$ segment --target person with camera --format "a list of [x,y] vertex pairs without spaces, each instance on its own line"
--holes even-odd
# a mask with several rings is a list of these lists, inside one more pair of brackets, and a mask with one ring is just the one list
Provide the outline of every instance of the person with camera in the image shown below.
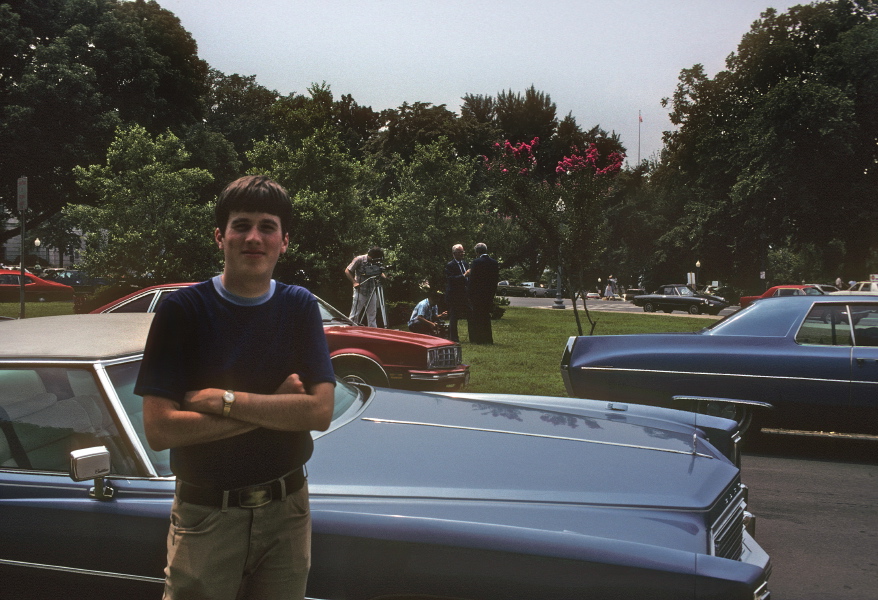
[[428,293],[427,297],[416,305],[412,313],[408,325],[411,332],[418,333],[442,337],[443,326],[438,320],[447,316],[446,312],[439,314],[437,305],[438,303],[439,295],[437,291],[431,289]]
[[364,314],[369,327],[378,327],[376,318],[378,299],[377,289],[386,277],[383,266],[384,252],[379,246],[373,246],[366,254],[355,257],[345,270],[345,274],[353,286],[353,292],[352,307],[349,318],[357,324],[363,324]]

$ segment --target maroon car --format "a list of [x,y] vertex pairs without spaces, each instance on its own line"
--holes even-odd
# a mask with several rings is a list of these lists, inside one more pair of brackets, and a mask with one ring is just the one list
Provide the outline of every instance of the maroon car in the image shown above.
[[[377,386],[424,390],[459,390],[469,381],[469,366],[461,363],[461,346],[446,339],[404,331],[358,326],[329,304],[318,298],[328,344],[336,375],[349,381],[362,382]],[[151,286],[125,296],[96,309],[91,313],[126,312],[154,312],[159,303],[171,293],[193,283],[176,283]]]
[[[67,301],[72,300],[74,292],[73,287],[40,278],[26,271],[24,275],[25,301]],[[21,271],[0,268],[0,302],[16,302],[20,300],[20,293]]]

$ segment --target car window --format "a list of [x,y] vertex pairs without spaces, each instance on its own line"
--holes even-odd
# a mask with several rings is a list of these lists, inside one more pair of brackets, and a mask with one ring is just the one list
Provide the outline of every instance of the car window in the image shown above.
[[0,468],[60,472],[69,472],[70,451],[97,446],[106,446],[112,453],[112,474],[137,475],[136,467],[125,447],[116,424],[108,410],[93,373],[85,368],[40,367],[36,368],[0,368]]
[[760,337],[784,337],[788,335],[793,327],[801,318],[799,310],[790,310],[786,302],[765,300],[760,302],[755,302],[743,309],[707,327],[703,332],[708,335],[718,335]]
[[19,285],[19,276],[17,275],[4,274],[0,276],[0,284]]
[[851,305],[849,308],[850,312],[853,317],[854,337],[856,346],[878,346],[878,306],[872,305]]
[[811,310],[802,324],[796,336],[796,343],[806,345],[852,346],[851,329],[848,316],[848,308],[844,305],[815,305]]
[[682,296],[693,296],[695,295],[694,291],[689,288],[684,286],[681,286],[677,288],[677,290],[678,294]]
[[155,296],[155,291],[133,299],[115,307],[109,312],[132,313],[143,313],[148,312],[153,299]]
[[140,366],[140,360],[126,363],[112,365],[107,368],[107,373],[133,428],[159,476],[168,476],[172,475],[170,467],[170,451],[166,449],[161,451],[156,451],[151,449],[146,439],[143,418],[143,398],[133,392]]

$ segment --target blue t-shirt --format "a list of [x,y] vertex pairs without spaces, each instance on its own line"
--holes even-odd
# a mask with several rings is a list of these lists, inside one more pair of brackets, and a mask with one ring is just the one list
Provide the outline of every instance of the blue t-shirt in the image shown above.
[[[224,289],[218,277],[177,291],[161,303],[153,320],[135,391],[139,395],[154,395],[181,402],[188,391],[210,388],[228,389],[261,394],[272,394],[290,374],[297,373],[306,387],[321,382],[335,382],[318,304],[313,295],[304,288],[272,282],[272,289],[264,296],[256,299],[234,296]],[[259,483],[275,479],[304,464],[312,454],[313,444],[310,432],[292,432],[258,428],[250,432],[222,440],[174,448],[170,450],[171,470],[182,480],[197,485],[226,489]]]

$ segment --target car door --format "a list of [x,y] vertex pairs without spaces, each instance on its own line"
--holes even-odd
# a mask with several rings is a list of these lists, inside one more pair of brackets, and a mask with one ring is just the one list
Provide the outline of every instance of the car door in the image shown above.
[[795,345],[781,355],[776,370],[782,391],[777,408],[779,421],[786,423],[785,427],[831,431],[845,430],[849,426],[852,401],[850,385],[852,356],[854,351],[852,331],[848,314],[848,307],[844,304],[816,303],[810,310],[795,335]]
[[[78,366],[0,364],[0,581],[16,582],[16,590],[26,597],[41,597],[62,592],[73,597],[86,597],[85,590],[99,589],[103,595],[117,589],[121,597],[142,596],[145,592],[160,595],[165,558],[165,542],[174,483],[144,473],[133,453],[134,448],[115,412],[110,409],[95,371]],[[70,450],[106,446],[112,455],[112,465],[105,498],[93,492],[95,481],[74,482],[69,476]]]
[[872,303],[850,304],[849,311],[853,322],[854,336],[854,344],[851,367],[851,418],[854,423],[875,423],[878,419],[878,305]]

